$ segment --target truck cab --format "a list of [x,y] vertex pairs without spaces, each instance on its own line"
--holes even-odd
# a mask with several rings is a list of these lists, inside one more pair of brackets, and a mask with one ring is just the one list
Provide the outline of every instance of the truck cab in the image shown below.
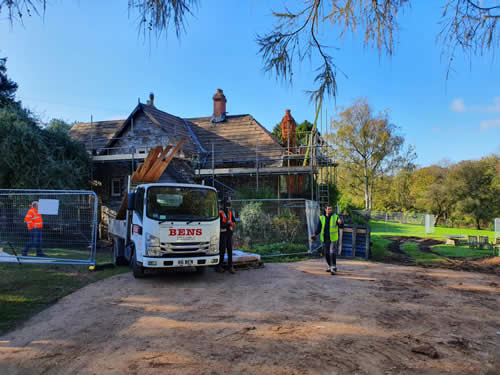
[[116,264],[130,264],[135,277],[143,277],[145,269],[171,268],[182,267],[194,267],[201,272],[205,267],[219,264],[219,240],[220,230],[217,195],[216,189],[203,185],[168,183],[139,184],[128,194],[127,215],[127,220],[110,220],[109,230],[113,237],[114,257]]

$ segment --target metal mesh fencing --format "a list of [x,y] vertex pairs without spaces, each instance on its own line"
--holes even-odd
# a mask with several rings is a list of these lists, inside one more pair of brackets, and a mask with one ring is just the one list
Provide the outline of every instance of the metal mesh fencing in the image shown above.
[[309,252],[309,241],[308,216],[306,212],[306,199],[249,199],[247,200],[236,200],[232,201],[238,224],[235,229],[233,240],[235,249],[262,249],[262,256],[272,256],[305,253]]
[[0,189],[0,262],[23,263],[58,264],[95,265],[96,261],[97,200],[95,193],[90,191],[19,190],[8,190]]
[[495,238],[495,243],[500,243],[500,218],[495,218],[494,222]]
[[[423,213],[405,212],[395,212],[373,211],[354,210],[353,213],[364,217],[370,221],[370,225],[372,232],[382,232],[405,235],[406,234],[417,234],[421,235],[434,233],[434,220],[433,215]],[[433,222],[428,222],[425,220],[430,220]],[[427,226],[426,223],[430,223]]]

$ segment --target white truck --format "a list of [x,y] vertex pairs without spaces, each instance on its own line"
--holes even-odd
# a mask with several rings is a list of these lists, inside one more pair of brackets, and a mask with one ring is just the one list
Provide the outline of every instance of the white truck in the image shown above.
[[220,230],[219,213],[216,189],[203,185],[168,183],[139,184],[128,194],[127,215],[126,220],[111,219],[109,223],[109,231],[113,239],[113,251],[115,264],[119,265],[130,264],[134,277],[139,278],[144,276],[145,269],[151,269],[183,267],[196,267],[197,272],[202,272],[208,266],[217,265],[219,261],[219,242]]

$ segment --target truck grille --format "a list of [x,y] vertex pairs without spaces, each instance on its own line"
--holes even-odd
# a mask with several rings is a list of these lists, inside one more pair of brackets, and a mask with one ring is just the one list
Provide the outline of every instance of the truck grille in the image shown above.
[[200,251],[204,252],[208,251],[210,246],[209,242],[203,242],[199,243],[191,242],[187,242],[185,243],[161,243],[161,248],[163,251],[182,252],[186,252],[190,253],[193,252],[200,252]]

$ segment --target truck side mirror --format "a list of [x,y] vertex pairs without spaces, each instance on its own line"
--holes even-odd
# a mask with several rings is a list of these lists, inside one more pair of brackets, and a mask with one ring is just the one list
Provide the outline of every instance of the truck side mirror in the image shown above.
[[135,210],[135,193],[129,193],[128,196],[127,205],[127,209],[130,210]]

